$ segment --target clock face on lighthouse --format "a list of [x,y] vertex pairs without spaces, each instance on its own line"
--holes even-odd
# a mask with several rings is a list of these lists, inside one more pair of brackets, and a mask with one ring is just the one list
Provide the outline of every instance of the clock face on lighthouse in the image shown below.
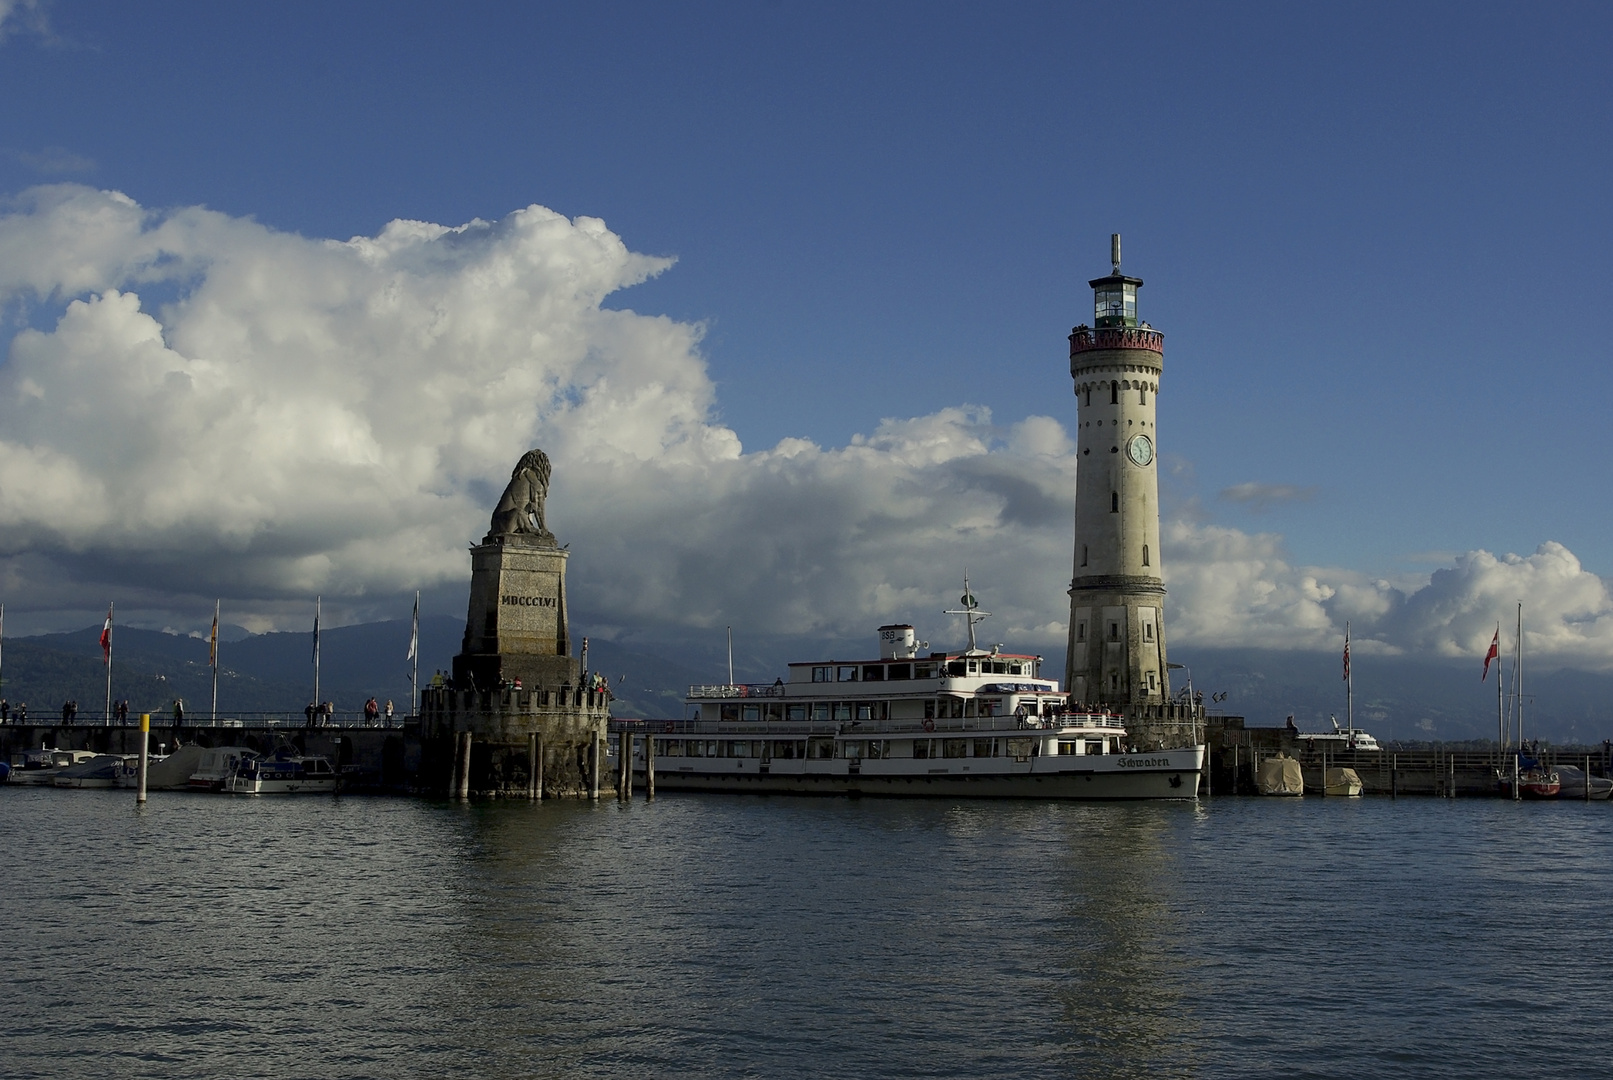
[[1131,439],[1127,447],[1127,454],[1131,461],[1139,466],[1148,466],[1153,459],[1153,448],[1152,443],[1148,436],[1140,434]]

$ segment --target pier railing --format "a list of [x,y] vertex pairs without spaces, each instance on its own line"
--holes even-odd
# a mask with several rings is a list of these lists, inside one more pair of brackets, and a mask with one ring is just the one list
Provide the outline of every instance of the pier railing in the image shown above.
[[[235,712],[216,718],[187,714],[177,719],[170,713],[151,713],[151,728],[212,729],[400,729],[415,724],[417,717],[396,714],[389,719],[383,715],[372,720],[361,711],[339,711],[329,714],[318,714],[311,720],[302,712],[281,711],[277,712]],[[21,719],[14,712],[0,721],[0,726],[14,727],[94,729],[139,729],[139,713],[132,711],[126,719],[113,718],[109,723],[101,716],[78,715],[69,719],[54,713],[29,713]]]

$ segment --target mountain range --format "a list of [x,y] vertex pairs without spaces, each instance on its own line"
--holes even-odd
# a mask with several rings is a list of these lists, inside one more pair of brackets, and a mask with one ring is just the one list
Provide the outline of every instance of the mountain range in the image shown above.
[[[1483,683],[1478,662],[1356,656],[1354,675],[1355,722],[1382,740],[1450,742],[1494,738],[1496,730],[1495,667]],[[1291,714],[1302,730],[1327,730],[1330,715],[1345,722],[1345,689],[1336,655],[1252,649],[1180,648],[1171,654],[1185,669],[1173,673],[1173,686],[1184,687],[1189,676],[1213,712],[1244,716],[1250,725],[1279,726]],[[658,719],[679,716],[688,685],[728,681],[727,643],[723,633],[694,631],[677,640],[590,641],[589,667],[611,679],[615,715]],[[97,626],[81,630],[4,641],[0,694],[13,705],[27,701],[31,716],[57,715],[66,699],[77,700],[81,720],[102,716],[107,685]],[[220,634],[219,713],[298,712],[314,697],[312,639],[308,632],[258,634],[234,626]],[[190,716],[205,716],[212,705],[208,641],[174,633],[118,627],[114,643],[112,696],[130,699],[132,712],[170,713],[175,699],[183,699]],[[409,697],[408,622],[399,620],[325,629],[320,640],[320,697],[353,712],[371,695],[407,713]],[[1596,743],[1613,736],[1613,675],[1560,668],[1527,672],[1525,705],[1526,735],[1556,742]],[[798,635],[746,635],[733,646],[734,673],[738,681],[773,682],[792,660],[861,659],[875,653],[874,642]],[[420,680],[424,686],[436,670],[447,671],[460,644],[464,621],[447,615],[421,619]],[[1049,645],[1044,672],[1057,678],[1060,654]]]

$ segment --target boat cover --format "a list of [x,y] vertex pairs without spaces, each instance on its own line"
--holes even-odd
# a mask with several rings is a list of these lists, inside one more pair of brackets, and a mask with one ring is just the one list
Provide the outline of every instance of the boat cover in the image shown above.
[[1257,782],[1260,793],[1264,795],[1302,795],[1304,790],[1302,771],[1298,760],[1282,754],[1259,763]]
[[180,748],[161,761],[151,763],[148,768],[147,783],[148,790],[173,790],[186,788],[189,778],[196,770],[207,748],[192,744]]
[[1353,768],[1331,767],[1326,770],[1324,781],[1327,795],[1347,795],[1353,793],[1359,794],[1364,787],[1358,773]]

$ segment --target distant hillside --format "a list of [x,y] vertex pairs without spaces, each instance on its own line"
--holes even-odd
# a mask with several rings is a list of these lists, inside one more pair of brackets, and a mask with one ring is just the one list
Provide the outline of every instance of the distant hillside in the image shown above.
[[[1495,737],[1494,682],[1480,683],[1478,662],[1355,657],[1356,722],[1383,740],[1469,740]],[[1330,713],[1344,720],[1345,700],[1339,657],[1331,654],[1183,647],[1171,655],[1191,671],[1194,686],[1208,697],[1224,690],[1228,698],[1211,709],[1245,717],[1250,724],[1277,726],[1291,713],[1303,730],[1324,730]],[[679,716],[689,684],[723,682],[727,677],[726,633],[701,629],[674,639],[591,640],[589,664],[611,681],[615,716],[659,719]],[[97,628],[5,641],[2,697],[28,703],[31,715],[58,714],[63,700],[77,698],[82,719],[103,714],[104,676]],[[183,697],[192,715],[205,714],[211,693],[206,640],[120,627],[116,639],[113,696],[130,698],[133,710],[168,713],[175,697]],[[221,712],[299,712],[314,694],[309,632],[250,635],[222,646],[219,698]],[[357,710],[371,694],[404,710],[408,699],[408,622],[394,621],[328,629],[321,636],[321,695],[342,710]],[[1572,670],[1535,670],[1528,673],[1527,734],[1555,742],[1597,743],[1613,736],[1613,676]],[[735,677],[742,682],[768,682],[787,673],[788,662],[815,659],[860,659],[877,653],[874,640],[746,634],[734,640]],[[461,642],[463,620],[440,615],[421,620],[421,685],[438,669],[448,670]],[[1063,650],[1031,643],[1048,657],[1045,674],[1059,677]],[[1173,672],[1173,685],[1185,686],[1186,670]]]

